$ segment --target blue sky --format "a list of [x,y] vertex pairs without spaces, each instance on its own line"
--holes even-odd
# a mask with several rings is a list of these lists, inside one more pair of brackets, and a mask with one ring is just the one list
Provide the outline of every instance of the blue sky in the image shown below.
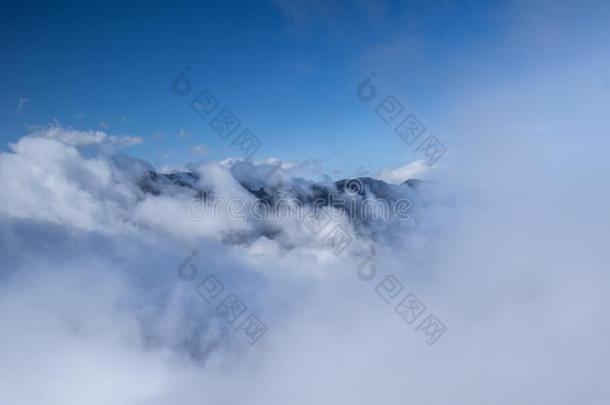
[[[356,98],[355,87],[372,71],[376,72],[380,97],[392,94],[452,151],[460,142],[459,131],[452,131],[452,119],[465,94],[485,87],[488,82],[508,82],[574,57],[593,40],[603,40],[608,7],[576,7],[560,2],[544,9],[527,2],[418,1],[410,2],[323,1],[281,1],[176,2],[168,6],[160,3],[88,2],[9,2],[0,16],[1,46],[0,140],[3,149],[34,125],[45,125],[55,120],[78,129],[100,129],[110,134],[142,136],[145,142],[128,152],[160,166],[202,159],[220,160],[236,154],[228,142],[222,139],[187,105],[190,97],[180,98],[171,93],[171,80],[187,66],[191,66],[194,91],[208,87],[223,107],[227,107],[264,143],[253,158],[277,157],[289,160],[319,159],[327,169],[339,169],[345,175],[363,174],[419,159],[415,150],[402,142],[376,115],[373,106],[362,103]],[[192,154],[194,145],[205,145],[208,152],[203,158]]]

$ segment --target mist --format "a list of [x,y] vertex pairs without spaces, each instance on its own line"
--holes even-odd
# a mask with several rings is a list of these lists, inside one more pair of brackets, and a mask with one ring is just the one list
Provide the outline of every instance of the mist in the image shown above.
[[[291,200],[290,190],[311,187],[337,187],[332,173],[307,173],[304,162],[275,159],[184,162],[180,174],[186,185],[160,177],[167,173],[131,152],[142,138],[55,124],[32,130],[0,153],[0,396],[6,404],[250,404],[405,404],[607,404],[610,397],[610,324],[606,315],[610,309],[607,237],[610,221],[605,202],[610,198],[608,147],[610,92],[599,73],[608,64],[606,36],[584,43],[594,33],[607,34],[603,12],[586,24],[565,28],[572,7],[558,7],[555,21],[539,15],[541,6],[520,3],[509,45],[537,55],[536,66],[501,81],[485,68],[463,64],[451,103],[435,124],[444,135],[448,154],[433,167],[418,159],[379,171],[373,177],[400,188],[414,204],[408,217],[360,224],[343,215],[331,215],[326,229],[317,234],[303,217],[272,217],[263,221],[248,213],[220,210],[217,216],[198,215],[193,209],[210,208],[214,201],[238,201],[249,208],[257,204],[260,188]],[[329,205],[316,213],[304,204],[305,218],[339,212]],[[403,183],[412,178],[426,181],[420,192],[407,189]],[[390,83],[402,80],[389,68],[376,70]],[[157,178],[154,191],[143,186],[153,172]],[[279,167],[281,182],[266,175]],[[220,305],[231,301],[238,317]],[[557,60],[574,49],[574,57]]]

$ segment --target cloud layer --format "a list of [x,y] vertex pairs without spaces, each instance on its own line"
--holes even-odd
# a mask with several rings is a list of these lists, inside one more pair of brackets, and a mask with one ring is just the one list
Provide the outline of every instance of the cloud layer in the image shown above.
[[[436,191],[426,198],[445,202],[423,206],[417,226],[412,225],[384,240],[357,229],[346,217],[335,221],[353,235],[355,241],[337,255],[333,245],[296,218],[261,222],[228,215],[197,220],[188,215],[188,204],[198,195],[194,189],[160,181],[161,193],[146,192],[141,185],[152,169],[150,164],[119,154],[116,147],[135,142],[101,133],[52,128],[23,137],[0,156],[0,223],[0,325],[0,391],[10,404],[163,404],[236,403],[243,404],[428,403],[441,404],[506,403],[603,404],[610,394],[603,378],[608,373],[607,272],[608,254],[603,243],[608,224],[604,203],[607,192],[574,152],[571,166],[540,165],[536,154],[522,155],[540,140],[515,136],[498,149],[491,145],[478,145],[486,151],[463,165],[464,181],[456,182],[453,174],[436,175]],[[272,187],[296,181],[282,165],[239,162],[209,162],[191,167],[198,179],[182,179],[225,199],[249,202],[256,199],[243,183]],[[220,301],[232,293],[246,308],[243,316],[254,314],[268,330],[253,346],[238,323],[229,324],[217,310]],[[426,309],[412,324],[399,316],[397,304],[411,292]],[[433,313],[448,329],[434,344],[418,325]],[[201,284],[211,274],[223,285],[223,293],[209,303],[202,297]],[[279,166],[283,177],[265,178],[271,165]],[[177,269],[182,262],[192,277],[180,277]]]

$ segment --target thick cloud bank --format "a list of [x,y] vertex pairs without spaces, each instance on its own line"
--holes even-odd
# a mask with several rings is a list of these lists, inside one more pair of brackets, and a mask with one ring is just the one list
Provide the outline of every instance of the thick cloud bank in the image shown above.
[[[423,404],[540,404],[607,403],[610,391],[605,381],[610,367],[607,228],[609,223],[604,202],[608,192],[599,182],[605,163],[592,172],[577,159],[564,166],[541,161],[523,139],[508,140],[501,149],[477,143],[482,158],[463,166],[465,182],[456,181],[460,173],[438,174],[434,182],[414,182],[391,185],[372,179],[318,182],[297,178],[280,165],[232,161],[200,164],[182,173],[158,173],[148,163],[127,157],[123,148],[140,140],[52,127],[22,138],[0,156],[0,326],[0,396],[6,404],[291,404]],[[389,202],[354,218],[350,207],[361,207],[365,198]],[[385,171],[386,179],[398,182],[420,164],[398,172]],[[329,202],[329,190],[345,200]],[[389,206],[388,216],[377,215]],[[399,200],[413,205],[392,205]]]

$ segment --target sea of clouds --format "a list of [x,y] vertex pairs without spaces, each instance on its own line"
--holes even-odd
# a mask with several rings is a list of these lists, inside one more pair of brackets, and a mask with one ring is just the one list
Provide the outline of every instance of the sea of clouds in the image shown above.
[[[347,217],[336,221],[355,238],[341,253],[297,218],[258,222],[226,215],[195,220],[187,211],[194,191],[170,185],[160,193],[145,193],[138,183],[153,167],[129,156],[129,147],[140,139],[53,126],[24,136],[0,155],[0,402],[8,404],[282,404],[405,404],[540,404],[607,403],[610,389],[606,381],[610,366],[607,229],[609,222],[604,162],[586,164],[575,141],[567,150],[541,137],[504,137],[502,142],[484,143],[480,138],[464,139],[465,162],[458,171],[439,168],[433,182],[453,203],[432,206],[422,212],[421,223],[380,239],[355,229]],[[199,184],[222,198],[251,202],[255,197],[242,186],[231,162],[207,162],[190,168],[200,175]],[[267,329],[254,343],[237,322],[229,324],[216,308],[227,294],[233,294]],[[410,292],[425,306],[425,312],[411,324],[399,316],[395,306]],[[207,302],[197,289],[210,274],[225,288],[216,301]],[[430,336],[417,325],[431,314],[447,328],[441,336]],[[403,288],[395,298],[383,293],[386,280],[398,281]]]

